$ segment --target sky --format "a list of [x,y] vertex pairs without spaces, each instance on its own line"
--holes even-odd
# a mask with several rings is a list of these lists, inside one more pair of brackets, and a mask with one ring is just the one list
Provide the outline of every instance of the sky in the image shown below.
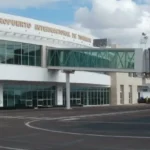
[[[127,47],[138,47],[140,42],[141,34],[143,31],[150,37],[150,0],[0,0],[1,5],[0,6],[0,12],[32,18],[49,22],[66,26],[70,27],[95,36],[98,38],[109,38],[114,43]],[[148,44],[150,44],[150,40],[148,40]]]

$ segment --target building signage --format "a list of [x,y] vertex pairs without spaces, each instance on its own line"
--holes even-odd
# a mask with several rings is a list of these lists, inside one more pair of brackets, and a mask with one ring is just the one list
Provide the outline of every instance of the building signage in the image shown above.
[[[68,37],[75,39],[77,39],[87,42],[91,43],[92,39],[91,41],[91,38],[81,35],[69,32],[70,31],[61,30],[63,29],[58,29],[54,27],[44,26],[36,24],[35,24],[33,28],[34,28],[34,30],[43,32],[52,33],[59,35],[65,36]],[[8,19],[0,18],[0,24],[13,26],[23,28],[29,29],[32,28],[32,24],[28,22],[21,21],[10,19]]]
[[20,21],[10,19],[6,19],[0,18],[0,24],[9,25],[19,27],[26,28],[30,29],[28,28],[31,28],[31,23]]

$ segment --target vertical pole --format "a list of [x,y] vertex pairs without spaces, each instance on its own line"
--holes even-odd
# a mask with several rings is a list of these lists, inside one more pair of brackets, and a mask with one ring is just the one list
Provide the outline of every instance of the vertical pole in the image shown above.
[[66,109],[70,109],[70,73],[68,72],[66,72]]

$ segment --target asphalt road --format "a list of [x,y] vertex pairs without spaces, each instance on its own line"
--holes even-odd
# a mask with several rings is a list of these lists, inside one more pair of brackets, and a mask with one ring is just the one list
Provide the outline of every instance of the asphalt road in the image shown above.
[[134,106],[105,107],[83,108],[76,108],[71,110],[57,109],[23,110],[18,110],[0,111],[0,150],[65,150],[78,150],[76,149],[85,150],[150,150],[150,105],[138,105]]

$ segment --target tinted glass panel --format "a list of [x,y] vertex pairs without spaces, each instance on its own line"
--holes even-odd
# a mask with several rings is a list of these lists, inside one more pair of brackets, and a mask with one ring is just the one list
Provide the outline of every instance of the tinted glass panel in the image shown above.
[[15,107],[19,108],[32,107],[37,107],[38,103],[41,107],[48,107],[53,105],[54,103],[55,105],[55,97],[56,93],[55,87],[51,86],[39,85],[21,85],[5,84],[4,87],[3,97],[4,103],[4,107]]
[[61,67],[59,66],[70,67],[76,67],[101,68],[123,69],[134,69],[135,50],[131,49],[127,50],[121,50],[123,49],[117,50],[114,49],[108,50],[103,49],[105,50],[85,49],[78,50],[72,49],[49,49],[48,54],[48,65],[51,66],[56,66]]
[[41,66],[41,50],[42,46],[32,44],[24,43],[17,42],[7,41],[0,40],[0,63],[12,64],[19,65],[24,65],[37,66]]

